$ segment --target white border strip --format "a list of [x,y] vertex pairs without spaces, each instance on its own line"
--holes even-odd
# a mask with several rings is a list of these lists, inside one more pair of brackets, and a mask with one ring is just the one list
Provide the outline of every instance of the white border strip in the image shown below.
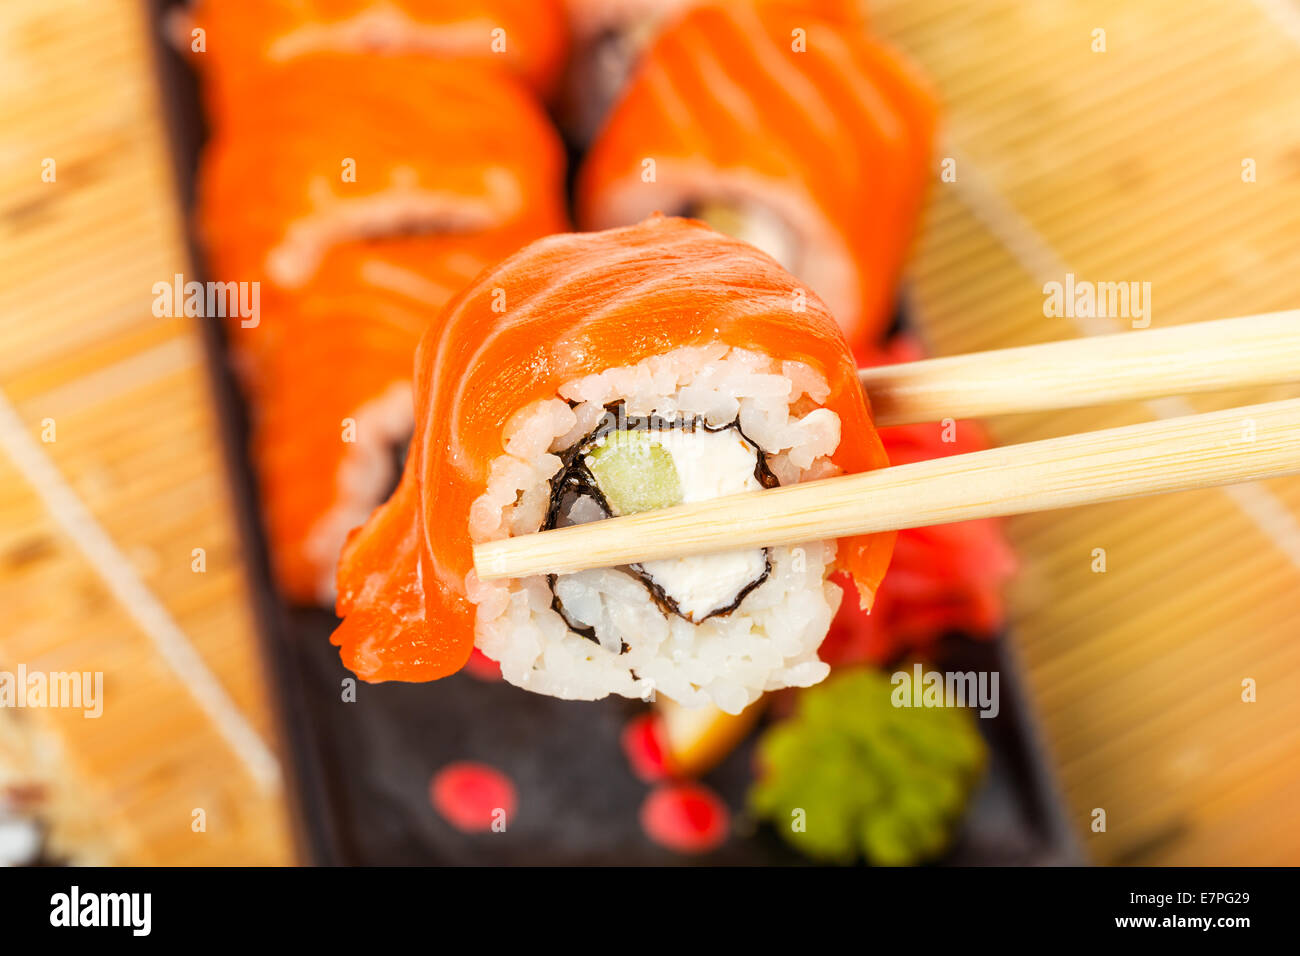
[[6,396],[0,390],[0,446],[14,463],[54,518],[81,551],[113,595],[146,634],[172,671],[176,674],[260,787],[266,790],[278,789],[282,782],[278,758],[237,707],[163,604],[157,599],[24,425],[23,420]]

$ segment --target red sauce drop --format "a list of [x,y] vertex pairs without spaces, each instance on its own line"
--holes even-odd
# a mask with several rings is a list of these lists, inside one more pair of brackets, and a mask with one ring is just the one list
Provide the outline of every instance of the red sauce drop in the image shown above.
[[621,736],[622,748],[634,774],[643,781],[651,783],[666,779],[669,775],[667,768],[666,751],[658,719],[652,714],[645,714],[635,718],[628,723]]
[[482,653],[478,648],[474,648],[465,666],[464,670],[471,676],[477,679],[489,682],[502,681],[502,677],[499,664]]
[[729,811],[720,798],[710,790],[696,783],[681,783],[662,786],[653,791],[642,805],[640,816],[641,825],[650,838],[664,847],[683,854],[696,854],[710,851],[724,842],[729,830]]
[[430,785],[431,802],[437,811],[453,825],[466,832],[478,832],[490,830],[497,819],[507,822],[514,813],[517,803],[516,789],[509,778],[495,768],[474,762],[463,761],[446,765],[436,773]]

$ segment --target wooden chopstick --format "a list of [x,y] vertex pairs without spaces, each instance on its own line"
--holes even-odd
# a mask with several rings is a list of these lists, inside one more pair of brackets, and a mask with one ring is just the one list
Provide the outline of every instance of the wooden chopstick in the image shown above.
[[475,545],[474,564],[481,579],[521,577],[754,547],[773,546],[988,517],[1055,509],[1300,473],[1300,398],[1038,441],[718,499]]
[[[476,545],[475,568],[483,579],[553,573],[741,548],[776,545],[1072,506],[1300,473],[1300,399],[1052,439],[765,491]],[[1154,330],[1144,330],[860,370],[878,424],[887,425],[1085,406],[1164,395],[1300,381],[1300,309]]]
[[1078,407],[1161,396],[1300,381],[1300,310],[1296,310],[1182,325],[1158,330],[1141,330],[859,370],[859,376],[869,396],[877,424],[891,425]]

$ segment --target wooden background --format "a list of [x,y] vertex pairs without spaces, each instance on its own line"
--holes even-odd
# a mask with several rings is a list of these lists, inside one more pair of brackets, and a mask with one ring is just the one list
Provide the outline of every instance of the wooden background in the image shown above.
[[[874,4],[876,29],[915,57],[934,78],[949,109],[941,156],[956,159],[956,181],[937,185],[912,273],[917,308],[936,352],[955,353],[1124,329],[1129,322],[1043,317],[1043,284],[1072,273],[1081,280],[1151,282],[1153,327],[1300,306],[1300,83],[1300,7],[1293,0],[1057,3],[993,0],[973,3],[891,0]],[[1085,847],[1098,862],[1300,864],[1300,479],[1285,481],[1018,518],[1008,525],[1025,567],[1014,589],[1013,633],[1031,674],[1031,690]],[[1014,442],[1299,394],[1295,388],[1076,411],[991,422],[997,440]],[[1241,702],[1243,678],[1257,681],[1258,702]],[[1107,811],[1106,833],[1088,828],[1095,807]],[[1243,159],[1255,160],[1256,183],[1242,182]],[[1092,571],[1096,548],[1106,549],[1106,573]],[[1096,29],[1105,30],[1105,52],[1092,52]]]
[[[127,864],[280,863],[293,858],[273,748],[269,699],[257,655],[242,558],[234,527],[200,338],[193,321],[152,317],[152,285],[189,270],[143,6],[129,0],[52,0],[38,4],[5,4],[0,21],[0,492],[0,669],[103,671],[105,712],[96,720],[68,710],[0,710],[0,783],[21,776],[44,787],[53,856]],[[33,482],[18,468],[33,452],[57,470],[53,481]],[[52,495],[64,479],[73,499],[41,500],[35,488]],[[41,181],[44,159],[55,159],[55,182]],[[205,549],[206,571],[192,571],[194,548]],[[54,442],[41,441],[46,419],[54,420]]]
[[[54,853],[118,863],[288,862],[294,855],[275,763],[270,699],[260,666],[197,330],[189,321],[151,317],[152,283],[188,270],[142,6],[135,0],[53,0],[6,6],[0,16],[0,607],[0,668],[104,671],[106,710],[98,721],[60,710],[0,711],[0,787],[15,780],[43,783]],[[955,159],[956,181],[936,184],[909,285],[933,349],[950,353],[1119,330],[1126,320],[1044,318],[1042,283],[1073,273],[1082,280],[1151,282],[1154,326],[1297,306],[1300,297],[1300,9],[1294,0],[1102,2],[876,0],[871,11],[877,31],[925,65],[948,106],[941,156]],[[1300,482],[1290,481],[1016,519],[1009,526],[1025,567],[1013,591],[1014,633],[1063,788],[1086,850],[1100,863],[1300,863]],[[1281,389],[994,421],[994,435],[1007,443],[1296,393]],[[1107,811],[1106,833],[1088,829],[1094,807]],[[1242,679],[1257,681],[1258,702],[1241,702]],[[41,182],[44,158],[56,159],[56,182]],[[206,549],[206,572],[192,571],[192,550]],[[1257,181],[1242,182],[1242,160],[1254,160]],[[1106,573],[1093,572],[1096,548],[1106,550]],[[54,420],[56,441],[41,441],[44,420]],[[193,830],[194,809],[205,810],[206,830]],[[1096,30],[1105,30],[1105,52],[1093,52]]]

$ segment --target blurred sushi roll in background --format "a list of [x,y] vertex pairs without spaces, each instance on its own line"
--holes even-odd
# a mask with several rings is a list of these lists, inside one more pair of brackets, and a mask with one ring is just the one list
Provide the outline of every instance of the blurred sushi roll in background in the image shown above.
[[[263,71],[305,56],[329,52],[358,55],[417,54],[445,62],[475,62],[510,72],[545,100],[557,94],[568,48],[567,26],[558,0],[266,0],[198,0],[172,24],[177,46],[188,52],[204,80],[206,105],[210,121],[221,122],[261,99]],[[201,41],[191,31],[202,30]]]
[[660,31],[669,27],[684,12],[696,7],[732,2],[752,6],[756,3],[784,5],[826,19],[837,20],[851,29],[865,24],[865,4],[859,0],[564,0],[570,23],[572,48],[562,104],[562,117],[567,134],[578,147],[587,147],[617,99],[644,52]]
[[346,241],[405,234],[471,235],[511,229],[524,240],[564,226],[562,149],[543,109],[528,92],[503,73],[478,66],[412,56],[360,57],[330,53],[302,57],[266,74],[263,95],[217,129],[205,155],[199,177],[200,230],[211,265],[222,275],[262,275],[276,290],[299,290],[317,277],[325,252]]
[[654,217],[635,227],[542,239],[485,273],[449,305],[420,343],[415,401],[416,429],[402,482],[394,495],[347,544],[340,564],[338,611],[346,619],[334,636],[346,665],[365,680],[431,680],[459,671],[475,646],[517,687],[572,700],[663,695],[689,706],[707,703],[736,714],[766,690],[817,683],[829,670],[816,654],[841,598],[827,576],[836,567],[853,577],[858,605],[869,608],[887,566],[894,536],[887,534],[501,582],[483,582],[472,572],[472,543],[888,464],[857,381],[852,353],[827,308],[813,295],[795,309],[800,284],[759,251],[688,220]]
[[564,0],[571,31],[572,53],[566,77],[562,107],[563,122],[567,133],[576,145],[583,148],[591,141],[643,52],[665,21],[671,21],[678,11],[690,7],[690,0]]
[[249,391],[255,399],[252,442],[271,557],[281,589],[299,603],[327,605],[333,603],[335,568],[347,532],[363,522],[396,484],[413,426],[411,387],[414,349],[430,317],[479,271],[515,249],[516,236],[507,231],[468,236],[414,235],[343,243],[326,254],[319,277],[298,295],[287,297],[264,334],[279,341],[260,350],[263,357]]
[[871,348],[891,319],[904,258],[916,231],[930,169],[938,105],[924,80],[896,53],[871,39],[862,27],[846,27],[842,17],[820,16],[817,3],[709,4],[690,9],[667,25],[645,52],[582,163],[576,197],[578,223],[589,230],[633,223],[656,211],[699,218],[766,251],[816,292],[839,320],[855,350]]

